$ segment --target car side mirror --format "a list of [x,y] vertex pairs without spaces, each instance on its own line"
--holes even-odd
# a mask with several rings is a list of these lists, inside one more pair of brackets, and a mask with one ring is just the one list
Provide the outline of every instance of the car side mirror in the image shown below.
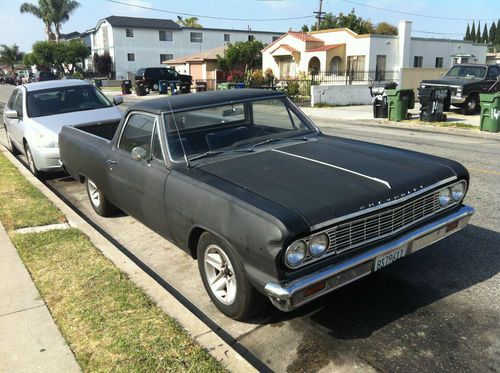
[[18,119],[20,117],[19,113],[15,110],[6,110],[5,112],[5,116],[10,119]]
[[119,105],[123,103],[123,97],[121,96],[116,96],[113,98],[113,102],[115,105]]
[[147,153],[145,149],[141,147],[134,147],[131,152],[132,158],[134,160],[138,161],[142,161],[146,160]]

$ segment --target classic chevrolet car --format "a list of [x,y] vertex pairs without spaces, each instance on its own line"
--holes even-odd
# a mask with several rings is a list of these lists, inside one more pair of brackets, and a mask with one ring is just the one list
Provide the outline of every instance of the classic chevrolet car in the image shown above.
[[76,179],[85,183],[91,205],[98,214],[108,216],[117,206],[174,243],[197,259],[204,286],[216,307],[227,316],[240,320],[250,317],[266,303],[263,294],[280,310],[290,311],[415,252],[463,228],[475,211],[462,203],[470,180],[467,170],[455,161],[390,147],[325,135],[281,92],[244,89],[191,94],[145,101],[129,108],[119,126],[79,125],[64,127],[59,136],[60,153],[65,169]]

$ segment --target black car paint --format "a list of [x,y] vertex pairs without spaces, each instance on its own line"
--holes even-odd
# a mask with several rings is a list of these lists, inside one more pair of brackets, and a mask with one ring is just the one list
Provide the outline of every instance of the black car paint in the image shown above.
[[159,67],[149,67],[147,68],[139,69],[136,75],[135,80],[143,80],[148,88],[151,90],[158,90],[153,87],[157,86],[160,80],[166,80],[170,82],[177,82],[186,83],[190,85],[192,84],[192,76],[178,73],[173,68]]
[[[446,178],[470,179],[466,169],[457,162],[419,153],[368,143],[323,135],[319,132],[303,142],[277,142],[250,153],[240,153],[203,159],[193,167],[167,160],[165,164],[152,160],[148,162],[134,161],[116,146],[122,128],[129,113],[136,111],[157,115],[166,112],[224,102],[236,102],[253,99],[284,96],[277,92],[254,90],[243,90],[239,92],[199,93],[171,99],[160,99],[141,103],[129,108],[111,140],[87,134],[81,130],[84,126],[64,127],[59,136],[61,158],[68,172],[76,179],[89,176],[99,186],[110,201],[195,257],[196,253],[196,239],[202,230],[209,231],[221,237],[238,251],[250,280],[261,292],[267,282],[290,279],[340,260],[335,255],[295,271],[287,270],[282,261],[284,249],[295,239],[310,234],[313,227],[322,222],[360,211],[372,202],[383,201],[430,186]],[[391,187],[336,169],[319,166],[313,162],[276,152],[272,149],[284,151],[320,161],[331,162],[387,181]],[[166,148],[164,133],[160,138]],[[108,159],[118,163],[110,165]]]

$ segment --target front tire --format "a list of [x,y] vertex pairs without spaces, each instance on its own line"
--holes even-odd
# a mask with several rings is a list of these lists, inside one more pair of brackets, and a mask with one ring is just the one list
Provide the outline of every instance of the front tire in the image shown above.
[[110,203],[102,192],[95,183],[90,179],[86,178],[85,183],[88,197],[91,205],[95,212],[99,215],[105,217],[111,216],[116,210],[115,206]]
[[256,314],[266,303],[265,299],[249,282],[247,275],[239,258],[234,249],[224,241],[218,237],[208,232],[204,232],[200,238],[197,250],[199,271],[206,290],[214,304],[223,314],[235,320],[244,320]]
[[29,146],[28,143],[25,143],[24,148],[25,146],[25,152],[28,163],[29,169],[31,172],[35,177],[39,177],[40,176],[40,172],[37,168],[34,161],[33,156],[32,154]]
[[462,110],[465,115],[470,115],[474,114],[479,111],[480,104],[479,103],[479,96],[476,94],[470,94],[463,105]]

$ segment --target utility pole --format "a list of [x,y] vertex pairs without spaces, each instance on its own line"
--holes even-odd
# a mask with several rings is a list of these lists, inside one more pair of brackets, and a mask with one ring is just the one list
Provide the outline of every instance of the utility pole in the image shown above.
[[316,26],[316,30],[319,30],[322,16],[322,15],[326,13],[322,11],[322,4],[323,0],[320,0],[319,3],[319,11],[312,13],[318,14],[316,15],[317,21]]

